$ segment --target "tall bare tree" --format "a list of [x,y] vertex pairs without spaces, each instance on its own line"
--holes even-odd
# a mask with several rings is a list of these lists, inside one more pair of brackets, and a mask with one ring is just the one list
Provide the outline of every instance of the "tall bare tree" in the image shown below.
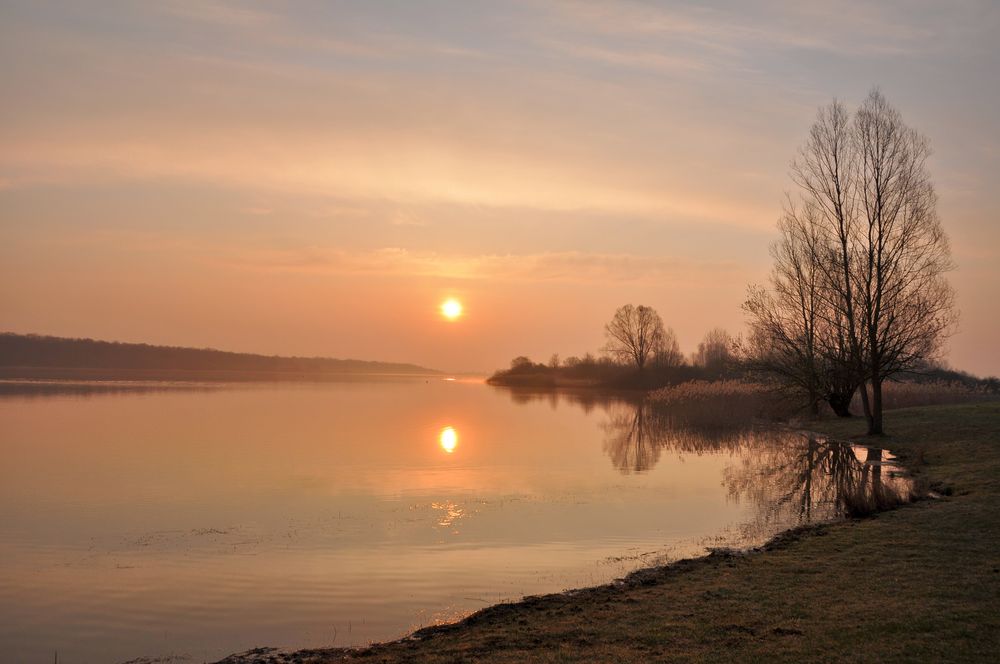
[[[846,343],[847,349],[831,359],[841,365],[842,372],[848,376],[856,376],[860,384],[865,374],[863,363],[865,338],[862,332],[856,301],[855,266],[852,246],[859,231],[857,184],[858,152],[852,129],[851,115],[844,105],[835,100],[826,107],[820,109],[806,141],[792,167],[792,179],[799,186],[803,204],[813,211],[817,229],[822,234],[821,253],[813,257],[815,266],[823,275],[821,295],[827,316],[824,323],[837,330],[838,350]],[[862,390],[861,394],[864,413],[870,423],[872,417],[867,390]]]
[[943,275],[953,268],[949,244],[936,213],[936,195],[925,164],[930,154],[928,140],[903,122],[901,114],[875,89],[854,116],[854,138],[858,155],[858,194],[861,222],[856,244],[855,266],[866,352],[863,357],[871,392],[870,433],[882,433],[882,382],[892,375],[915,367],[919,362],[937,356],[955,320],[954,293]]
[[652,357],[662,349],[665,333],[661,318],[653,308],[642,305],[636,306],[628,304],[617,309],[612,319],[605,327],[607,342],[603,350],[619,361],[633,364],[641,371]]
[[808,210],[821,237],[812,266],[822,278],[818,310],[826,331],[841,339],[848,352],[842,364],[865,381],[860,392],[870,433],[883,433],[882,381],[900,372],[909,371],[936,357],[955,322],[954,295],[944,276],[952,267],[949,245],[936,213],[936,195],[925,164],[930,153],[926,138],[905,124],[899,112],[875,88],[853,116],[837,100],[821,110],[792,169],[792,179],[800,188],[801,205]]

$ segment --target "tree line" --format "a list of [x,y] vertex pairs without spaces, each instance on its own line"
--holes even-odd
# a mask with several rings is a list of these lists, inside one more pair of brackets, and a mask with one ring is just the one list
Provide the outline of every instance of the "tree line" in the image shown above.
[[736,353],[738,346],[737,339],[721,328],[710,330],[692,353],[686,356],[681,350],[674,331],[665,325],[656,310],[649,306],[627,304],[618,308],[604,329],[606,342],[598,355],[588,353],[581,357],[573,356],[563,358],[554,353],[546,363],[536,362],[524,355],[512,359],[509,369],[498,372],[490,379],[493,383],[544,386],[559,384],[593,384],[610,387],[639,388],[654,388],[689,380],[733,377],[742,372]]

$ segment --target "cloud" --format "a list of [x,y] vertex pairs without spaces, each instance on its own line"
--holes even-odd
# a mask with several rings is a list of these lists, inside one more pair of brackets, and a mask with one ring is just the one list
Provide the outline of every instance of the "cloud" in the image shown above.
[[242,212],[248,215],[255,216],[268,216],[272,214],[273,210],[272,208],[265,206],[249,206],[242,209]]
[[306,248],[285,250],[242,250],[226,254],[222,259],[227,264],[244,269],[306,272],[320,274],[445,278],[467,280],[593,283],[602,283],[610,281],[656,283],[668,283],[673,286],[722,279],[739,274],[744,267],[732,261],[704,261],[681,258],[648,257],[629,254],[609,254],[578,252],[548,252],[528,254],[443,255],[431,252],[416,252],[394,247],[370,251],[349,251],[337,249]]
[[209,2],[186,0],[161,0],[151,8],[169,16],[191,21],[226,26],[246,27],[250,26],[261,27],[275,24],[280,17],[276,14],[231,3],[215,1]]
[[394,226],[425,227],[427,224],[426,220],[408,211],[402,210],[396,210],[390,214],[390,223]]
[[[670,220],[694,219],[770,228],[772,211],[745,200],[716,196],[705,187],[719,187],[715,180],[684,182],[693,176],[678,173],[672,184],[668,172],[678,167],[668,162],[647,173],[640,164],[589,161],[562,161],[560,154],[499,152],[490,145],[475,146],[456,137],[454,142],[422,141],[418,136],[392,135],[390,129],[370,135],[361,131],[312,137],[293,131],[271,132],[219,128],[194,137],[169,129],[156,138],[66,136],[54,141],[12,139],[0,159],[0,169],[21,173],[26,183],[36,180],[29,174],[42,174],[49,183],[93,184],[171,179],[251,191],[331,197],[354,200],[385,200],[403,204],[441,203],[558,212],[589,211]],[[391,220],[396,225],[426,225],[426,220],[399,214]]]
[[676,74],[690,74],[703,73],[715,65],[707,58],[678,54],[668,54],[651,50],[643,50],[615,48],[557,39],[546,39],[541,42],[551,50],[574,58],[661,73]]
[[664,6],[625,0],[609,3],[586,0],[565,0],[552,4],[558,17],[593,34],[626,35],[633,39],[652,36],[672,39],[675,47],[697,46],[709,52],[744,55],[754,48],[806,49],[856,56],[912,53],[925,48],[934,33],[930,26],[920,25],[913,17],[919,13],[901,7],[860,2],[832,5],[828,3],[766,3],[751,10],[739,3],[736,9],[720,9],[698,5],[692,6],[678,5]]

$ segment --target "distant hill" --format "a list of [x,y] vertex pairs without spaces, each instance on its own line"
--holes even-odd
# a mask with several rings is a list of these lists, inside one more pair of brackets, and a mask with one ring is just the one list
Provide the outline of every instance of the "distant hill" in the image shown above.
[[43,378],[169,380],[237,380],[316,379],[377,374],[431,375],[439,372],[412,364],[312,357],[286,357],[239,353],[216,350],[66,338],[28,334],[0,333],[0,378]]

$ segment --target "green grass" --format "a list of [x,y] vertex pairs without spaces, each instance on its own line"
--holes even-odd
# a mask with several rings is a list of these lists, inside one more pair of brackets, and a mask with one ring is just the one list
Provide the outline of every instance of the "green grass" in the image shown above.
[[[638,574],[625,587],[599,587],[568,595],[544,596],[484,610],[455,625],[425,630],[411,639],[356,651],[305,651],[271,661],[466,662],[571,662],[723,661],[727,662],[996,661],[1000,648],[1000,403],[986,403],[889,411],[885,418],[890,435],[877,441],[895,452],[923,484],[947,495],[937,500],[924,500],[865,519],[831,524],[787,534],[756,554],[712,556]],[[864,440],[862,420],[819,422],[816,428],[832,436]]]

